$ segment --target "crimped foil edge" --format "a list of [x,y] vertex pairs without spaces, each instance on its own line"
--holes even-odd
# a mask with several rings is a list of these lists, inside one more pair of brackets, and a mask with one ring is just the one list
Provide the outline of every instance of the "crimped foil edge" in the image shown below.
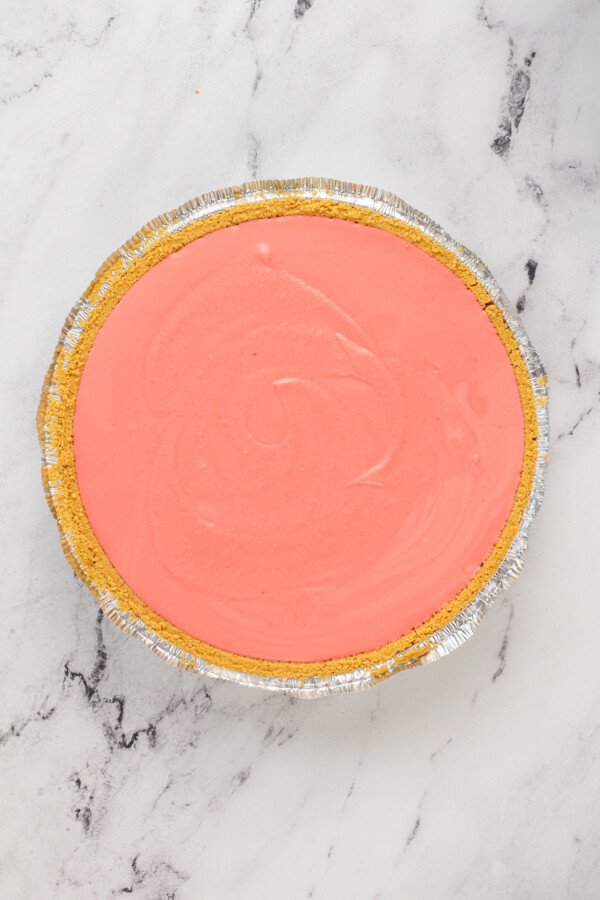
[[[140,619],[119,609],[117,598],[101,591],[97,596],[98,603],[109,619],[126,632],[134,635],[168,664],[211,677],[272,691],[282,691],[308,699],[335,693],[355,692],[366,689],[394,673],[443,658],[470,638],[498,594],[515,580],[522,568],[532,522],[541,505],[549,440],[548,395],[546,372],[518,317],[511,310],[504,294],[483,262],[428,217],[409,206],[394,194],[375,188],[323,178],[304,178],[284,181],[256,181],[207,193],[187,202],[177,209],[155,218],[109,257],[98,272],[98,277],[119,262],[125,270],[136,257],[143,256],[164,234],[177,232],[192,222],[241,203],[267,200],[287,194],[340,201],[372,210],[411,225],[453,253],[479,280],[500,310],[517,343],[527,369],[531,388],[535,398],[538,430],[536,466],[530,494],[516,535],[496,572],[472,601],[445,626],[427,638],[371,669],[359,668],[352,672],[302,680],[254,675],[219,667],[184,651],[160,637]],[[57,397],[57,388],[52,379],[59,350],[69,351],[80,339],[90,308],[85,294],[75,305],[67,319],[42,393]],[[38,420],[44,471],[56,463],[56,454],[43,423],[43,399]],[[76,569],[83,575],[69,533],[63,533],[58,523],[64,550]],[[53,496],[55,488],[44,476],[44,485],[49,504],[58,521]]]

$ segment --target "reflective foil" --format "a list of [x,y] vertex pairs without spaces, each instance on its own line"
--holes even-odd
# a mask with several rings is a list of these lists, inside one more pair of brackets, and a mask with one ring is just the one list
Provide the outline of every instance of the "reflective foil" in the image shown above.
[[[163,640],[140,619],[119,609],[118,598],[105,592],[99,594],[98,601],[105,614],[123,630],[136,636],[167,663],[211,677],[274,691],[283,691],[304,698],[315,698],[329,694],[362,690],[399,671],[439,659],[464,643],[474,632],[497,595],[509,586],[521,571],[532,522],[542,502],[549,433],[547,399],[547,382],[544,369],[519,320],[510,309],[503,293],[486,266],[472,253],[454,240],[439,226],[392,194],[373,188],[326,179],[309,178],[284,181],[259,181],[205,194],[152,221],[114,254],[108,262],[119,260],[125,269],[136,256],[143,256],[166,232],[176,232],[196,220],[237,205],[289,195],[335,200],[370,209],[413,226],[449,250],[468,267],[486,289],[503,315],[516,340],[526,365],[536,403],[538,432],[536,468],[531,491],[518,532],[495,574],[469,604],[450,623],[427,638],[374,667],[357,669],[350,673],[302,680],[257,676],[212,665]],[[58,345],[67,351],[76,345],[83,332],[90,302],[84,296],[73,308]],[[46,395],[57,397],[51,369],[40,404],[40,438],[43,468],[56,464],[56,452],[42,424]],[[59,518],[58,525],[67,555],[77,560],[69,534],[62,529]],[[52,497],[54,488],[49,484],[46,489],[50,506],[54,509]]]

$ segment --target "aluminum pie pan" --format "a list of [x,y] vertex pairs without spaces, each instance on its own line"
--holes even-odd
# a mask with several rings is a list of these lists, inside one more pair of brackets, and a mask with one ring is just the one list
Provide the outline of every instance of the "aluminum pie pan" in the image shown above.
[[65,360],[81,339],[93,304],[88,290],[75,305],[64,327],[45,384],[38,414],[38,426],[42,455],[42,468],[47,499],[58,525],[67,558],[92,591],[105,614],[125,632],[133,634],[169,664],[210,677],[273,691],[282,691],[305,698],[366,689],[394,673],[442,658],[465,642],[474,632],[497,595],[508,587],[521,571],[532,522],[542,502],[549,436],[546,373],[519,320],[511,311],[505,296],[487,267],[473,253],[450,237],[440,226],[393,194],[374,188],[327,179],[306,178],[283,181],[258,181],[205,194],[150,222],[106,261],[99,274],[117,265],[124,271],[136,260],[150,252],[166,234],[174,235],[193,223],[242,204],[261,203],[288,197],[335,201],[373,212],[411,227],[449,251],[475,276],[499,310],[517,345],[526,368],[531,392],[535,400],[537,435],[535,467],[529,494],[517,532],[494,574],[468,604],[443,627],[378,663],[347,672],[307,678],[274,677],[246,672],[220,665],[185,650],[161,636],[140,617],[122,609],[119,596],[103,589],[91,579],[78,558],[76,536],[64,527],[60,511],[60,478],[56,479],[57,451],[49,424],[49,405],[62,402],[56,376],[60,354]]

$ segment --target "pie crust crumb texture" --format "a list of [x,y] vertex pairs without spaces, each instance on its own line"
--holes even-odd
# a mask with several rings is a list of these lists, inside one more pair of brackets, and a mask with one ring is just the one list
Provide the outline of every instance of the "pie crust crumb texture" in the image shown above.
[[[45,462],[43,477],[46,494],[61,535],[64,551],[73,568],[95,595],[109,618],[127,630],[127,620],[139,619],[160,638],[182,651],[174,662],[182,668],[197,668],[197,660],[232,671],[265,678],[296,680],[300,686],[306,679],[318,679],[365,670],[370,673],[371,681],[379,681],[430,652],[434,635],[465,609],[497,571],[519,531],[520,524],[531,496],[538,456],[538,407],[546,403],[545,376],[539,377],[535,394],[530,373],[515,337],[500,308],[478,278],[453,252],[410,224],[374,210],[322,196],[308,196],[306,191],[296,194],[286,191],[245,202],[242,188],[236,205],[183,225],[178,231],[169,227],[169,216],[156,220],[105,263],[66,322],[61,340],[44,385],[37,421]],[[293,215],[337,217],[387,231],[407,240],[449,268],[466,285],[488,315],[507,352],[515,375],[523,411],[525,438],[523,464],[513,506],[494,548],[470,582],[442,609],[418,627],[377,649],[347,657],[307,663],[263,660],[237,655],[207,644],[179,630],[144,604],[120,577],[98,543],[82,505],[76,476],[72,434],[75,403],[82,372],[94,340],[107,318],[130,287],[151,267],[189,242],[211,232],[254,219]]]

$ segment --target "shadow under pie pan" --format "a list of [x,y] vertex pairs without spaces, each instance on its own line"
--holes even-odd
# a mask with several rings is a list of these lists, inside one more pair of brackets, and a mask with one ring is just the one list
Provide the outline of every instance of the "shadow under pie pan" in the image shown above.
[[547,376],[525,333],[486,266],[424,215],[382,190],[325,179],[254,182],[204,195],[149,223],[107,260],[66,320],[43,390],[38,417],[45,489],[68,559],[112,622],[134,634],[168,663],[217,678],[308,697],[364,689],[399,671],[443,657],[471,636],[495,597],[521,570],[531,522],[541,503],[548,441]]

